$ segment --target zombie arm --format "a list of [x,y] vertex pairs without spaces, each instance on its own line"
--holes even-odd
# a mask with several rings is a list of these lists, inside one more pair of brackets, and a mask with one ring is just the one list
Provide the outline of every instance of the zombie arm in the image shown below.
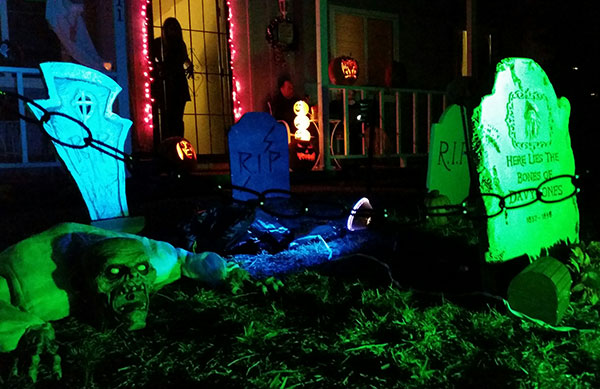
[[248,271],[243,269],[233,262],[228,262],[217,254],[212,252],[205,252],[197,254],[186,252],[185,257],[182,262],[182,275],[194,279],[213,285],[225,283],[231,290],[235,294],[241,291],[243,287],[249,283],[259,287],[264,294],[270,289],[277,291],[283,284],[280,280],[270,277],[264,280],[254,280]]
[[45,321],[33,314],[19,310],[8,302],[0,301],[0,352],[9,352],[16,349],[19,341],[28,329],[41,326],[46,323]]
[[53,363],[52,371],[59,379],[62,375],[61,364],[61,359],[57,352],[58,347],[55,341],[55,337],[54,330],[51,324],[30,313],[19,310],[10,304],[4,301],[0,301],[0,352],[10,352],[15,350],[21,339],[24,335],[28,339],[28,345],[31,349],[31,361],[28,372],[33,382],[36,382],[40,361],[41,354],[48,354],[52,357]]
[[182,265],[181,272],[183,276],[194,279],[214,285],[226,279],[229,269],[226,261],[216,253],[210,252],[205,252],[197,254],[192,253],[181,250],[182,257]]

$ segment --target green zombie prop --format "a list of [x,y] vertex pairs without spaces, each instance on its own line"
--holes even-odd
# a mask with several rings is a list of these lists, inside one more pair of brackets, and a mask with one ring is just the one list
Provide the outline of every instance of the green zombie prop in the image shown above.
[[133,235],[109,231],[82,224],[65,223],[33,236],[10,247],[0,254],[0,352],[14,351],[24,334],[35,338],[37,345],[30,374],[35,381],[40,353],[54,354],[55,373],[60,374],[60,362],[54,342],[54,332],[49,322],[62,319],[74,313],[92,314],[96,322],[119,325],[131,330],[145,328],[150,293],[184,276],[213,284],[232,278],[239,280],[243,270],[230,266],[217,254],[209,252],[196,254],[174,247],[167,243]]

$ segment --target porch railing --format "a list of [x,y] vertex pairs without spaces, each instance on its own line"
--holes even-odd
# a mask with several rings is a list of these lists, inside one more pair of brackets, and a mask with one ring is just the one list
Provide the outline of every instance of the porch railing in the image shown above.
[[374,100],[376,109],[376,116],[373,121],[375,129],[373,155],[377,158],[397,158],[400,166],[406,166],[407,160],[413,157],[426,156],[429,150],[431,124],[438,121],[446,105],[446,98],[444,92],[428,90],[408,89],[395,89],[365,86],[336,86],[329,86],[329,143],[330,162],[339,165],[339,161],[346,159],[367,158],[370,139],[368,127],[356,119],[359,112],[357,100]]
[[[54,154],[54,149],[48,137],[44,135],[39,127],[20,118],[16,112],[24,116],[26,108],[23,100],[4,96],[0,108],[0,168],[46,167],[59,165]],[[16,93],[35,99],[40,98],[47,98],[47,92],[39,69],[31,68],[9,67],[0,66],[0,90]]]

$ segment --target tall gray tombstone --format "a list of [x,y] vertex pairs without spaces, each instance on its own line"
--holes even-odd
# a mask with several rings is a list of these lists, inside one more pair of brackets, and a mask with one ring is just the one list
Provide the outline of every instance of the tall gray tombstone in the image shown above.
[[451,204],[460,204],[469,194],[470,179],[467,149],[464,131],[464,121],[460,105],[451,105],[443,113],[439,122],[432,126],[427,178],[427,187],[429,191],[438,190],[441,195],[447,196]]
[[[239,122],[232,126],[228,136],[229,146],[231,179],[232,185],[246,188],[259,193],[267,190],[274,189],[290,191],[289,174],[289,163],[287,131],[283,125],[275,120],[271,115],[261,112],[249,112],[242,116]],[[234,189],[233,194],[234,199],[242,201],[256,199],[252,193]]]

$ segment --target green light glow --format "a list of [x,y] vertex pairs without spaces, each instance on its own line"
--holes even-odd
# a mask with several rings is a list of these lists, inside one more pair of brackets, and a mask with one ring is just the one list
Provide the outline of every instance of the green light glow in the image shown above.
[[439,123],[433,124],[431,134],[431,149],[429,155],[427,181],[427,187],[429,191],[438,190],[440,194],[447,196],[452,204],[457,204],[461,202],[468,196],[470,181],[466,143],[464,134],[461,107],[457,105],[451,105],[443,113]]
[[[535,189],[545,180],[562,175],[575,175],[575,166],[568,128],[570,109],[569,101],[563,97],[558,99],[548,78],[539,65],[532,60],[521,58],[508,58],[498,64],[494,87],[491,95],[485,96],[473,116],[474,126],[473,147],[478,159],[477,167],[481,193],[488,193],[508,197],[503,211],[495,217],[489,218],[487,224],[489,247],[486,257],[487,262],[502,262],[525,254],[533,258],[538,257],[542,250],[562,241],[575,242],[579,241],[579,214],[575,196],[556,202],[544,201],[544,198],[561,199],[573,192],[570,179],[558,179],[543,187],[542,201],[535,201],[537,194]],[[483,197],[488,214],[494,214],[494,197]],[[512,208],[523,204],[527,206]]]

